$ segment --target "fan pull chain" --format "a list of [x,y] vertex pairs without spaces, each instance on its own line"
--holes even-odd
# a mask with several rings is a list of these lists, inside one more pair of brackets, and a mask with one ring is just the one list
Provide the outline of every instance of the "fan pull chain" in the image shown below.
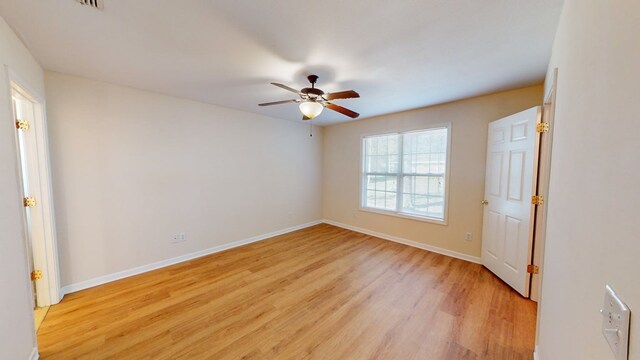
[[311,137],[313,136],[312,131],[313,130],[312,125],[312,120],[309,120],[310,128],[310,137]]

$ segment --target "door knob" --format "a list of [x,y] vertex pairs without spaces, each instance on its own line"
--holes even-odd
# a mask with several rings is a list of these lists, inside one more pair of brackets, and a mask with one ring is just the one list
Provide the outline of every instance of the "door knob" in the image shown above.
[[481,204],[484,206],[484,205],[488,205],[489,203],[489,201],[487,200],[482,200]]

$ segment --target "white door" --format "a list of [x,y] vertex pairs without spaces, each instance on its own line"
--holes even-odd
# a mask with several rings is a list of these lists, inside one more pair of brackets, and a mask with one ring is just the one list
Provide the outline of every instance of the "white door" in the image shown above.
[[[30,128],[21,130],[16,123],[16,137],[18,148],[18,153],[23,192],[24,197],[34,197],[37,204],[40,194],[35,176],[37,173],[36,167],[35,142],[32,126],[35,120],[33,103],[20,93],[13,91],[12,95],[14,116],[16,121],[24,121]],[[45,266],[40,259],[41,257],[36,256],[36,251],[43,246],[39,243],[43,241],[42,229],[41,225],[42,221],[42,216],[41,212],[25,206],[25,215],[27,242],[27,253],[28,257],[29,271],[39,270],[44,273]],[[32,283],[34,301],[34,305],[44,304],[42,288],[43,282],[35,279]]]
[[527,266],[531,263],[535,206],[531,202],[536,187],[539,135],[536,131],[536,126],[540,119],[540,107],[536,107],[493,122],[489,124],[485,188],[485,200],[489,202],[484,206],[483,225],[482,256],[483,263],[486,267],[525,297],[529,296],[530,275],[527,271]]

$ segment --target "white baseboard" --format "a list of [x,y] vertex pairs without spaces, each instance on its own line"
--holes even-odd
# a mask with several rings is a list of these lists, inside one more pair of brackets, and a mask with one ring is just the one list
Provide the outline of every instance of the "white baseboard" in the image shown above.
[[538,347],[536,344],[535,349],[533,355],[534,360],[540,360]]
[[429,251],[451,257],[474,263],[480,264],[482,263],[481,258],[457,252],[410,240],[378,232],[341,223],[331,220],[324,219],[323,222],[327,224],[339,227],[361,233],[377,237],[383,239],[399,243],[413,247]]
[[307,223],[287,228],[241,240],[236,241],[199,251],[168,259],[114,273],[68,285],[62,288],[62,293],[66,294],[75,292],[125,278],[165,267],[197,258],[241,246],[256,242],[287,233],[302,229],[322,223],[324,221],[318,220]]
[[28,359],[31,360],[37,360],[39,359],[39,355],[38,348],[36,347],[34,347]]

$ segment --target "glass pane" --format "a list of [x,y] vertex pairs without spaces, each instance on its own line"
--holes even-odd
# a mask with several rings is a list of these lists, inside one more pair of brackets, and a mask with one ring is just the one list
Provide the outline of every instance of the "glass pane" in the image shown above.
[[375,176],[375,183],[376,191],[385,191],[385,177],[383,176]]
[[365,179],[365,185],[367,190],[375,190],[375,184],[376,184],[375,180],[375,176],[367,175]]
[[442,219],[444,218],[444,176],[403,176],[402,210],[400,211],[412,214]]
[[388,172],[391,173],[397,173],[398,171],[399,157],[396,153],[396,155],[390,155],[388,159]]
[[387,172],[388,158],[386,155],[379,155],[376,160],[376,167],[375,172],[381,173],[385,173]]
[[368,155],[376,155],[379,153],[377,152],[378,146],[378,138],[376,137],[372,137],[374,138],[369,138],[365,140],[367,141],[369,149]]
[[385,208],[386,194],[384,191],[376,191],[375,196],[375,207],[384,209]]
[[392,210],[392,211],[396,209],[397,198],[397,194],[394,190],[394,192],[386,192],[385,203],[385,209],[388,210]]
[[446,166],[447,128],[443,129],[437,129],[414,132],[403,134],[403,172],[407,174],[444,174]]
[[385,190],[388,191],[397,192],[397,177],[395,176],[386,176],[385,179],[386,184],[385,185]]
[[380,155],[387,155],[388,153],[388,136],[383,136],[378,138],[378,150],[377,154]]
[[374,207],[375,205],[375,191],[373,190],[367,190],[366,195],[365,203],[365,207]]
[[396,211],[397,187],[397,176],[368,175],[365,177],[366,195],[364,202],[364,206],[373,208]]
[[365,160],[364,168],[366,173],[398,173],[399,156],[400,157],[398,149],[399,143],[399,135],[395,134],[388,135],[384,135],[364,138]]
[[398,135],[393,135],[388,137],[388,154],[395,155],[399,153],[398,145],[399,137]]

